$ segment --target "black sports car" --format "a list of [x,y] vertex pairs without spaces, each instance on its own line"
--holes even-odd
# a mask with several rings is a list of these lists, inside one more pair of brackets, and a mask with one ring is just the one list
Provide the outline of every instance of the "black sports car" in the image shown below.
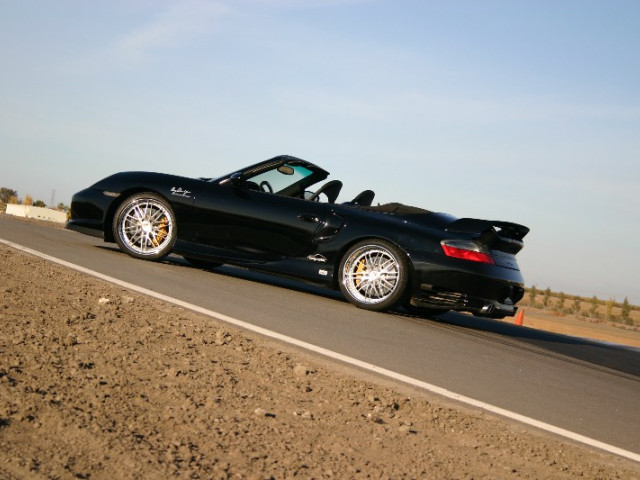
[[284,154],[215,179],[197,179],[158,173],[140,172],[117,173],[74,195],[67,228],[116,242],[123,251],[136,258],[158,260],[172,252],[182,256],[194,265],[212,267],[222,264],[231,264],[278,274],[339,289],[350,302],[363,309],[386,310],[398,306],[465,311],[482,316],[497,318],[515,315],[515,304],[524,296],[523,281],[515,256],[522,248],[528,228],[514,223],[455,217],[397,203],[373,206],[374,191],[365,190],[350,201],[336,202],[343,184],[336,179],[316,186],[330,175],[315,164]]

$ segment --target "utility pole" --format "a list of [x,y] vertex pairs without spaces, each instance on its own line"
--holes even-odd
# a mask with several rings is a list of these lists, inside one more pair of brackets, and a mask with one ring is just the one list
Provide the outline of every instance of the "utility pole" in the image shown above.
[[49,205],[49,208],[55,208],[55,203],[54,205],[55,197],[55,189],[53,189],[52,192],[51,197],[51,201]]

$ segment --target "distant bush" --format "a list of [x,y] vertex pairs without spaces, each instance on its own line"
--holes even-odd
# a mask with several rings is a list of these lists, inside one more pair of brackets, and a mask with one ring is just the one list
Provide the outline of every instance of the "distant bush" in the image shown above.
[[548,288],[544,291],[542,303],[545,308],[549,306],[549,302],[551,297],[551,291],[549,287],[546,287]]
[[631,318],[630,314],[631,310],[629,302],[627,297],[625,297],[624,301],[621,308],[621,318],[623,322],[624,323],[628,325],[633,325],[633,321]]
[[[632,327],[640,327],[640,307],[630,304],[626,296],[622,303],[617,303],[612,297],[608,300],[601,300],[595,295],[589,299],[575,295],[568,295],[563,292],[553,292],[549,287],[542,291],[535,285],[525,289],[525,295],[520,305],[536,308],[542,308],[553,312],[587,317],[596,320],[609,322]],[[536,302],[542,293],[542,302]]]
[[576,315],[580,315],[582,310],[581,311],[581,307],[582,301],[580,297],[575,297],[575,298],[572,305],[572,313]]
[[564,305],[566,300],[566,296],[564,292],[560,292],[558,295],[557,299],[556,308],[561,312],[565,311],[564,310]]

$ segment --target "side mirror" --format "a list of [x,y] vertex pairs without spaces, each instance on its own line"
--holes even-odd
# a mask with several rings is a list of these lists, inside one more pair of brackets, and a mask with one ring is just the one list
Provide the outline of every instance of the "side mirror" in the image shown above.
[[233,187],[244,190],[254,190],[259,191],[260,187],[255,183],[251,181],[247,180],[242,172],[236,172],[229,177],[225,182],[231,183]]
[[229,177],[231,182],[234,186],[238,186],[242,185],[243,181],[243,174],[240,172],[236,172]]

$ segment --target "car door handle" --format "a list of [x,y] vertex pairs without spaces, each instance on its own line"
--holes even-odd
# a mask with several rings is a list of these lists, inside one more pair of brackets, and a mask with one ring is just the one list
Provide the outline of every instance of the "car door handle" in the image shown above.
[[309,214],[301,214],[297,216],[298,220],[299,220],[306,223],[317,223],[321,220],[320,219],[317,215]]

